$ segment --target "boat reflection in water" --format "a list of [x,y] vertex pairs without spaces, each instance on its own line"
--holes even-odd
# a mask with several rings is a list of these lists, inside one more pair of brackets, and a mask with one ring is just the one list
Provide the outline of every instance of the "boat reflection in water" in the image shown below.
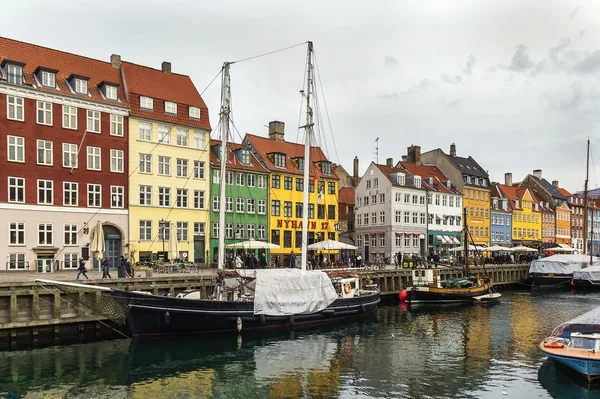
[[580,377],[577,372],[560,363],[549,358],[541,366],[538,373],[538,380],[542,386],[555,398],[566,398],[581,399],[596,398],[600,397],[600,383],[596,382],[590,383]]

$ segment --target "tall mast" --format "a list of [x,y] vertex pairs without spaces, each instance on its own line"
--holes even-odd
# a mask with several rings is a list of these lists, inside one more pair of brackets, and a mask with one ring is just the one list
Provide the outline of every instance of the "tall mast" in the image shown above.
[[464,259],[465,263],[464,268],[464,275],[468,277],[469,271],[468,258],[469,238],[469,234],[467,222],[467,207],[464,207],[463,212],[463,243]]
[[[588,222],[588,190],[589,168],[589,159],[590,141],[588,138],[587,144],[586,167],[586,177],[584,187],[584,206],[583,241],[583,253],[587,255],[587,248],[588,248],[587,244]],[[592,252],[590,248],[590,254]]]
[[301,269],[306,271],[307,259],[308,223],[308,212],[310,177],[310,153],[311,135],[313,124],[313,111],[310,103],[311,97],[311,92],[313,84],[313,73],[312,58],[313,44],[309,40],[307,55],[307,81],[305,97],[306,97],[306,123],[304,127],[305,131],[304,158],[304,180],[303,203],[302,226],[302,244]]
[[217,264],[218,270],[224,269],[225,245],[225,210],[226,206],[225,201],[226,179],[227,145],[229,134],[229,127],[231,107],[230,100],[230,77],[229,73],[230,67],[230,63],[226,62],[223,66],[222,99],[221,110],[220,114],[221,118],[221,133],[220,176],[219,225],[218,232],[219,236],[218,247],[218,260]]

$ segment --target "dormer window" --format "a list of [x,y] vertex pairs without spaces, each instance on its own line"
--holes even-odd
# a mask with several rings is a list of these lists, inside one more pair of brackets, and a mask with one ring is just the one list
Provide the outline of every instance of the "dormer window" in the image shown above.
[[321,164],[321,170],[323,174],[331,175],[331,163],[327,161],[322,161]]
[[471,184],[471,176],[466,176],[466,183]]
[[241,157],[240,162],[245,165],[250,165],[250,154],[249,150],[245,149],[242,149],[240,152]]
[[75,92],[81,94],[87,94],[88,92],[87,81],[82,79],[76,78],[75,79]]
[[148,110],[153,110],[153,98],[142,96],[140,96],[140,108]]
[[22,85],[23,83],[23,68],[24,64],[11,63],[7,63],[6,66],[7,81],[11,84]]
[[519,200],[515,200],[515,207],[518,208],[519,208]]
[[165,112],[170,114],[177,115],[177,103],[165,101]]
[[414,178],[414,186],[417,188],[421,188],[421,177],[415,175]]
[[115,86],[105,84],[105,96],[107,99],[114,100],[118,100],[117,89],[117,87]]
[[41,71],[41,82],[42,86],[47,87],[55,88],[56,87],[55,80],[55,73],[50,72],[46,71]]
[[284,154],[279,153],[275,153],[273,158],[273,162],[276,167],[286,168],[286,158]]
[[301,157],[297,159],[297,166],[299,170],[303,171],[304,169],[304,159],[305,158]]
[[397,182],[400,186],[404,186],[405,184],[405,175],[402,173],[397,173],[396,179],[397,177]]
[[196,119],[200,119],[200,108],[196,107],[191,107],[190,105],[189,110],[189,118]]

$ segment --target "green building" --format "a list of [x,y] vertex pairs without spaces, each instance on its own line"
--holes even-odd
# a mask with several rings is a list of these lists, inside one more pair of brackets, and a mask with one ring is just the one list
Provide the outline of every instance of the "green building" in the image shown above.
[[[269,172],[261,165],[248,148],[240,144],[228,143],[228,159],[226,167],[226,176],[222,180],[220,170],[220,154],[221,142],[217,140],[211,140],[210,155],[211,184],[210,189],[211,194],[210,215],[210,262],[216,262],[218,254],[219,229],[220,189],[221,180],[225,182],[226,186],[225,197],[225,245],[252,239],[260,241],[268,241],[268,215],[267,211],[268,197],[268,180]],[[226,249],[226,254],[231,255],[240,250],[232,250]],[[268,258],[268,250],[255,250],[255,255],[259,258],[259,251],[265,251]]]

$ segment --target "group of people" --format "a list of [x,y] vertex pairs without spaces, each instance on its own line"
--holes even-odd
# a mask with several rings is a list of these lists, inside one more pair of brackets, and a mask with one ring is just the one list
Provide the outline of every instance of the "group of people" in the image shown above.
[[[118,270],[118,278],[134,277],[132,266],[130,261],[121,256],[119,265]],[[86,261],[84,258],[80,257],[79,260],[79,266],[77,270],[78,271],[76,279],[78,280],[82,274],[86,279],[90,279],[87,275],[87,269],[85,265]],[[108,260],[105,256],[101,263],[102,274],[102,278],[112,278],[110,274],[110,265]]]
[[253,269],[260,268],[264,269],[268,267],[267,266],[266,256],[264,251],[259,254],[259,258],[252,252],[247,252],[235,255],[235,260],[232,259],[232,256],[228,256],[227,260],[228,268],[232,269],[234,265],[233,264],[235,261],[235,269],[243,269],[241,268],[249,269]]

